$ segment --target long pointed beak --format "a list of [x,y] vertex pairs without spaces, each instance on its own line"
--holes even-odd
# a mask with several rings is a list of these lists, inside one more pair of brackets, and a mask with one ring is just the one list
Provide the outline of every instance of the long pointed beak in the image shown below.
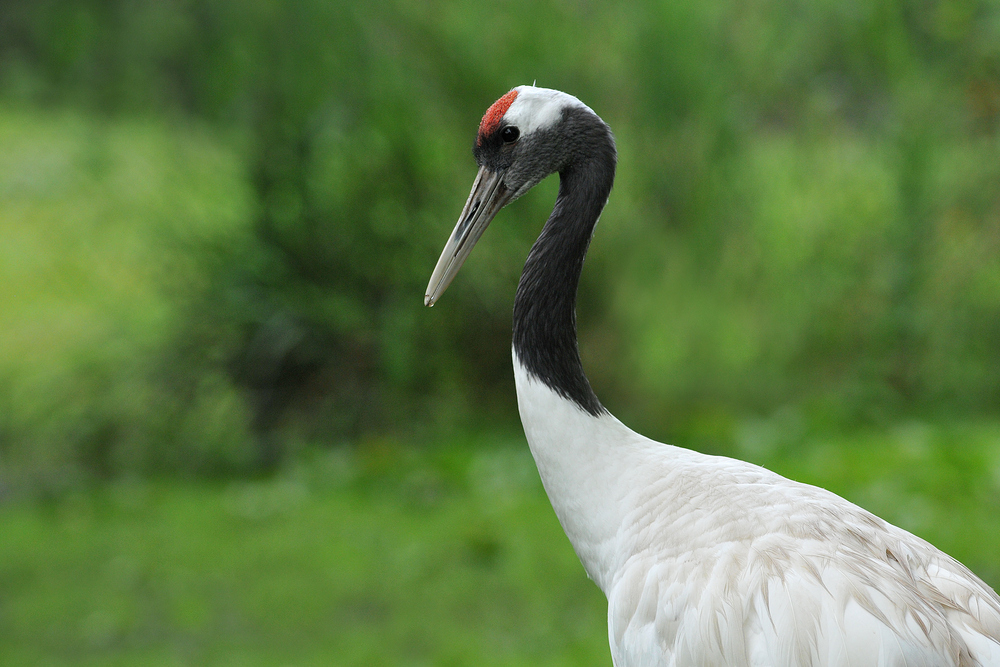
[[425,306],[432,306],[450,284],[488,225],[503,206],[510,202],[514,193],[503,184],[504,171],[494,171],[482,166],[479,171],[458,222],[444,248],[430,279],[425,296]]

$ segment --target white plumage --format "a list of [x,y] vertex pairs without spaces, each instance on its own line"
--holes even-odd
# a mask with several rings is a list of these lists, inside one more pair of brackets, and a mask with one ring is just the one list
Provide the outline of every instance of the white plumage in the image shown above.
[[555,513],[587,572],[608,598],[609,641],[615,667],[774,667],[815,665],[833,667],[1000,667],[1000,597],[962,565],[928,543],[823,489],[791,481],[757,466],[729,458],[709,456],[653,441],[630,430],[599,405],[583,374],[576,348],[574,304],[579,268],[614,175],[614,144],[609,130],[591,110],[566,93],[524,86],[502,97],[485,115],[475,153],[481,167],[474,189],[429,284],[426,301],[431,306],[457,271],[495,212],[553,171],[562,175],[559,201],[529,256],[515,302],[513,363],[519,410],[528,442]]
[[609,635],[614,664],[620,667],[680,665],[759,666],[790,665],[869,666],[1000,665],[1000,602],[994,592],[961,564],[925,542],[826,490],[794,482],[757,466],[729,458],[708,456],[656,442],[635,433],[609,414],[595,418],[527,374],[514,355],[519,410],[529,444],[554,510],[588,573],[607,596]]

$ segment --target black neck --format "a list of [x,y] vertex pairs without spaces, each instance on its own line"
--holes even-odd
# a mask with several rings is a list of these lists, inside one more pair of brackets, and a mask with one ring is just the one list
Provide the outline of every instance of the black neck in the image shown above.
[[613,140],[605,125],[594,117],[606,131],[598,134],[597,146],[590,144],[585,157],[569,165],[560,172],[560,187],[555,207],[529,254],[522,273],[515,299],[513,319],[513,344],[517,358],[526,370],[562,396],[575,402],[584,410],[596,416],[606,411],[594,393],[583,370],[578,350],[575,307],[576,295],[583,264],[595,226],[609,195],[614,178],[616,158]]

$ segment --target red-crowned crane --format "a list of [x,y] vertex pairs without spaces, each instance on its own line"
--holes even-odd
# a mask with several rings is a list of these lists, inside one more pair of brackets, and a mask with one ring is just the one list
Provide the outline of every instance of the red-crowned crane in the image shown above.
[[820,488],[791,481],[758,466],[728,458],[705,455],[650,440],[627,428],[601,405],[584,374],[577,347],[575,305],[578,282],[592,233],[613,186],[617,157],[612,131],[592,110],[568,93],[522,85],[502,96],[484,115],[473,150],[479,169],[471,194],[432,274],[424,303],[436,303],[498,211],[552,173],[561,175],[555,206],[527,258],[516,293],[513,317],[513,362],[519,411],[530,449],[554,511],[586,570],[607,597],[610,646],[615,667],[689,666],[1000,667],[1000,597],[968,569],[925,541]]

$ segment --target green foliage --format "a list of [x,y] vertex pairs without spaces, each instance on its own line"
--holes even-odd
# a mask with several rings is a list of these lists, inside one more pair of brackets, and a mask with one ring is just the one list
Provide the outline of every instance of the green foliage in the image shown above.
[[[547,502],[532,461],[519,436],[504,440],[494,436],[417,449],[388,439],[365,439],[354,450],[312,451],[271,480],[172,484],[127,479],[45,504],[11,502],[0,507],[0,655],[13,664],[107,665],[160,664],[322,665],[607,665],[606,604],[600,592],[585,576]],[[830,488],[942,546],[994,586],[1000,583],[1000,536],[994,528],[1000,494],[1000,426],[995,421],[953,425],[912,423],[892,430],[870,430],[850,436],[810,436],[793,414],[741,423],[735,435],[739,453],[785,474]]]
[[[928,413],[994,414],[1000,402],[1000,144],[1000,22],[995,4],[984,2],[644,2],[619,5],[513,2],[496,5],[395,1],[374,6],[337,2],[159,2],[16,0],[0,17],[0,96],[18,109],[58,108],[61,121],[23,137],[42,146],[67,122],[121,136],[162,132],[230,156],[225,166],[152,149],[148,173],[188,173],[189,180],[122,184],[148,194],[129,234],[108,236],[131,246],[99,252],[136,259],[117,284],[134,330],[125,364],[102,342],[77,339],[82,360],[12,348],[22,398],[7,397],[14,450],[40,449],[34,460],[87,460],[85,449],[100,452],[84,467],[126,470],[157,466],[195,471],[272,467],[305,442],[338,443],[371,433],[430,433],[515,419],[508,350],[509,312],[518,268],[553,199],[553,182],[503,212],[438,309],[422,309],[421,291],[475,173],[468,149],[480,113],[510,86],[531,81],[575,92],[613,125],[621,152],[619,178],[581,284],[580,331],[585,364],[604,402],[637,428],[677,442],[758,414],[793,405],[811,422],[843,427]],[[102,262],[75,263],[73,245],[21,221],[17,238],[50,254],[55,273],[77,270],[79,293],[58,308],[89,312],[99,330],[117,326],[115,309],[92,310]],[[182,188],[194,188],[202,237],[165,245],[156,238],[164,221],[186,222],[173,207]],[[193,443],[226,437],[240,450],[213,458],[191,443],[184,455],[151,458],[184,414]],[[72,159],[60,178],[93,186],[93,194],[72,205],[96,210],[119,195],[113,184]],[[70,228],[64,239],[89,239],[94,224],[50,210]],[[44,193],[21,188],[24,206],[42,206]],[[32,372],[71,392],[66,396],[28,380]],[[49,287],[28,284],[18,297],[28,304]],[[61,161],[95,138],[54,149]],[[45,331],[60,324],[40,316],[33,325]],[[141,271],[152,265],[170,267],[145,278]],[[65,420],[41,405],[65,407]]]
[[[249,204],[236,159],[199,131],[137,121],[108,124],[74,115],[9,111],[0,112],[0,189],[4,200],[0,254],[0,452],[4,485],[37,484],[54,492],[73,484],[82,472],[103,475],[160,470],[188,470],[206,473],[244,467],[249,436],[245,401],[214,365],[181,359],[173,350],[187,314],[177,295],[204,287],[205,269],[186,255],[185,248],[225,243],[238,235]],[[220,344],[225,331],[212,334]]]

